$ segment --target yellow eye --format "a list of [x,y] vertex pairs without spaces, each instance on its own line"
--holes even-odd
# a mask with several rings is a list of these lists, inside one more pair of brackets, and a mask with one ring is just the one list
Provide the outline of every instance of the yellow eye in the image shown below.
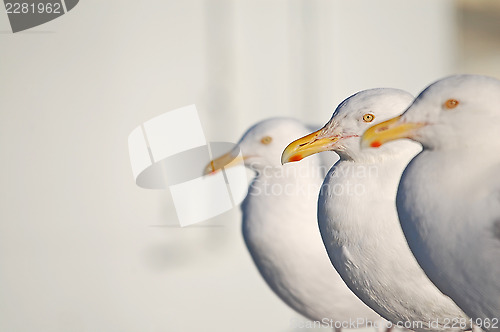
[[372,114],[368,114],[370,113],[363,115],[363,121],[368,122],[372,122],[374,120],[375,116]]
[[261,143],[266,145],[271,143],[272,141],[272,137],[268,136],[266,136],[261,139]]
[[444,107],[447,109],[452,109],[458,106],[459,105],[459,101],[458,101],[454,99],[450,99],[448,100],[444,103]]

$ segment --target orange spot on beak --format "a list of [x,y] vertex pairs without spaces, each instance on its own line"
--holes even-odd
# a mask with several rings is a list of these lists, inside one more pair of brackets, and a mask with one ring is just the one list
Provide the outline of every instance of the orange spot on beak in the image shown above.
[[207,170],[205,174],[209,176],[216,174],[219,170],[215,168],[215,164],[213,160],[212,159],[207,167]]
[[382,145],[379,141],[375,141],[371,143],[370,146],[374,148],[377,148],[381,146]]
[[303,159],[301,155],[295,155],[291,157],[290,160],[292,162],[294,162],[299,161]]

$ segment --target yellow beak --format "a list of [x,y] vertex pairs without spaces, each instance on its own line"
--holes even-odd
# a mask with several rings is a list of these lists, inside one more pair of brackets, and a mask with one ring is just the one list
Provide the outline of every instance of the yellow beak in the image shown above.
[[425,126],[425,123],[401,122],[401,115],[373,126],[366,130],[361,139],[361,144],[362,148],[371,147],[377,148],[387,142],[394,140],[405,138],[411,138],[417,129]]
[[283,152],[281,162],[283,164],[291,162],[299,161],[306,157],[320,152],[329,150],[333,143],[337,142],[340,139],[337,137],[322,137],[323,129],[319,130],[301,138],[294,141],[287,146]]
[[231,151],[215,159],[210,161],[204,168],[203,175],[206,175],[215,173],[223,168],[233,167],[234,166],[239,165],[243,163],[245,158],[240,155],[234,156]]

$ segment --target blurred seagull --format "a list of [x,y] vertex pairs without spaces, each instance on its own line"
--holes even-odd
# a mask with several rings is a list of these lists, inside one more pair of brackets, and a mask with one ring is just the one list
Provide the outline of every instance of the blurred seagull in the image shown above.
[[407,167],[402,177],[397,196],[397,206],[402,227],[411,248],[422,268],[441,291],[451,297],[473,320],[480,327],[487,330],[498,330],[500,315],[500,176],[500,81],[492,78],[474,75],[460,75],[449,77],[436,82],[422,92],[404,114],[369,129],[363,136],[363,145],[375,147],[397,138],[410,138],[422,144],[424,149]]
[[296,161],[322,151],[333,150],[340,154],[340,160],[332,167],[324,181],[318,201],[318,220],[322,237],[332,263],[350,288],[359,298],[382,316],[395,324],[417,331],[451,329],[453,320],[467,318],[451,299],[441,293],[427,277],[411,253],[400,226],[395,205],[396,193],[401,174],[409,161],[421,150],[419,145],[408,140],[389,144],[380,149],[360,150],[360,135],[372,125],[402,113],[414,98],[405,91],[393,89],[372,89],[360,92],[348,98],[338,106],[329,122],[321,129],[291,143],[283,152],[282,162]]
[[308,133],[310,129],[297,120],[286,118],[273,118],[257,123],[245,133],[233,151],[214,160],[206,167],[206,174],[236,164],[233,161],[241,149],[245,166],[257,172],[242,206],[243,220],[243,236],[247,247],[260,273],[272,290],[288,305],[304,316],[315,321],[341,322],[358,321],[356,327],[365,327],[366,320],[383,325],[380,317],[363,303],[351,292],[331,265],[321,239],[316,220],[317,198],[324,175],[329,168],[339,157],[330,152],[324,161],[318,156],[304,163],[282,166],[280,160],[282,150],[294,137]]

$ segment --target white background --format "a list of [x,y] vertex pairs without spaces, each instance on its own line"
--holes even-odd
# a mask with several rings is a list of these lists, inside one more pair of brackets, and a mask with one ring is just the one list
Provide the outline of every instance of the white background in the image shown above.
[[337,104],[352,93],[371,87],[397,87],[416,93],[436,79],[449,74],[466,71],[498,76],[498,45],[490,41],[497,38],[498,9],[466,6],[467,2],[407,0],[379,1],[364,0],[308,1],[199,0],[165,1],[82,0],[72,11],[58,19],[26,32],[11,34],[6,14],[0,15],[0,331],[293,331],[289,320],[299,317],[270,291],[251,262],[240,235],[240,216],[238,208],[197,227],[177,228],[175,212],[169,192],[144,190],[134,185],[127,148],[127,136],[137,125],[168,110],[195,103],[199,110],[208,141],[236,141],[246,128],[257,121],[270,116],[293,116],[320,125],[326,122]]

